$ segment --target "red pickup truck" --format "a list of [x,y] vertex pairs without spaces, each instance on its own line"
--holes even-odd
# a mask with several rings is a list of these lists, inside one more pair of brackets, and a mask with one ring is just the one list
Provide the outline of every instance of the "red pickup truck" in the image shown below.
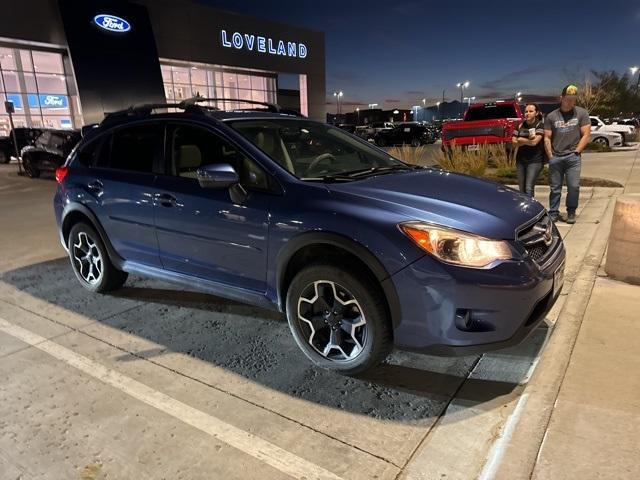
[[455,145],[471,149],[478,148],[478,144],[505,144],[510,147],[514,129],[522,122],[523,116],[519,104],[515,101],[498,101],[490,103],[481,103],[471,104],[465,113],[463,121],[452,121],[444,123],[442,130],[442,143],[443,149]]

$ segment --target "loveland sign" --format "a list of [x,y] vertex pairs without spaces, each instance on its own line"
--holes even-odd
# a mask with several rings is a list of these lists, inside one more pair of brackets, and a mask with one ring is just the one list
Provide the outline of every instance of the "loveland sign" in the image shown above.
[[106,14],[99,14],[94,17],[94,23],[101,28],[111,32],[122,33],[127,32],[131,30],[131,25],[125,20],[117,16]]
[[223,29],[221,32],[221,40],[223,47],[241,50],[255,51],[255,52],[289,57],[306,58],[308,50],[305,44],[300,42],[293,42],[273,39],[268,37],[245,33],[236,32],[230,33]]

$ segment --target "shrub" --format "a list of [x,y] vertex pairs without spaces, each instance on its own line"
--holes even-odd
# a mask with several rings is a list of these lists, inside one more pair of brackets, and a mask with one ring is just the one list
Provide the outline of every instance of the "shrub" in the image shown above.
[[403,144],[402,146],[396,146],[386,149],[390,155],[407,163],[419,165],[423,163],[426,159],[427,154],[425,145],[421,145],[417,147],[412,147],[412,146]]

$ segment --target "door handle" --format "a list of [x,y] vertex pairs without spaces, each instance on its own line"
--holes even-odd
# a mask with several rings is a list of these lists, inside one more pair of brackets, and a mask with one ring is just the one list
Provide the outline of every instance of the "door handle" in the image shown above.
[[167,207],[173,207],[176,205],[177,201],[175,197],[169,194],[165,193],[163,194],[158,194],[157,197],[158,201],[162,206]]
[[87,185],[87,187],[90,191],[95,193],[99,193],[103,190],[104,186],[104,185],[100,180],[96,180],[91,182]]

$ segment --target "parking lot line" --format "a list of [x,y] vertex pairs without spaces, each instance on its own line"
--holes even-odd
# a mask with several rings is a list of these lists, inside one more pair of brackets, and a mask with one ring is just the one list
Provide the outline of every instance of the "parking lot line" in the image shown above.
[[341,478],[329,471],[252,434],[231,425],[171,397],[118,372],[21,327],[11,323],[0,317],[0,331],[44,352],[92,377],[121,391],[183,422],[196,428],[294,478],[300,478],[324,480],[341,480]]

